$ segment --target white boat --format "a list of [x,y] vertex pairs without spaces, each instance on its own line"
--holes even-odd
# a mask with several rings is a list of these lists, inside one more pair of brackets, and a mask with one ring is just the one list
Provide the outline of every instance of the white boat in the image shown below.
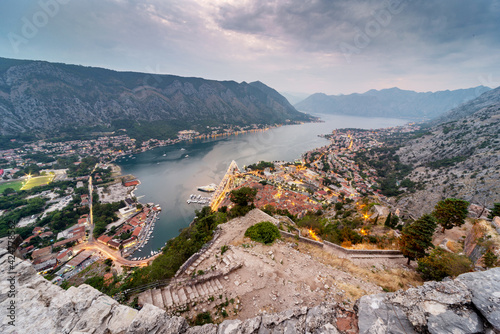
[[217,188],[217,185],[213,183],[210,184],[205,186],[200,186],[196,188],[200,191],[207,192],[215,192]]
[[185,151],[185,149],[183,148],[179,149],[182,151]]
[[164,156],[166,156],[166,154],[161,155]]
[[185,155],[185,158],[188,158],[189,156],[190,155]]

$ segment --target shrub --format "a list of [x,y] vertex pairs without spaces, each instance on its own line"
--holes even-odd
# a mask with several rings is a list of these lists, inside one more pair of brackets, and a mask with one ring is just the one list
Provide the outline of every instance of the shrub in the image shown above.
[[440,248],[436,248],[428,256],[418,260],[418,264],[417,271],[420,272],[425,280],[437,280],[439,281],[449,276],[455,277],[463,273],[468,272],[473,268],[473,264],[466,256],[450,253]]
[[278,229],[275,225],[268,221],[264,221],[256,224],[248,228],[245,233],[245,237],[249,237],[251,239],[255,241],[261,242],[265,244],[269,244],[273,243],[275,239],[280,238],[280,233]]
[[194,323],[197,326],[201,326],[205,324],[212,323],[213,323],[213,321],[210,312],[206,311],[208,312],[199,313],[196,317]]

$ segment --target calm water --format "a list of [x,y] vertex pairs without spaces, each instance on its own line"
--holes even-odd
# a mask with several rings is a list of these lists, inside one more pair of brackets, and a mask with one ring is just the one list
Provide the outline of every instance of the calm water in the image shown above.
[[317,135],[329,133],[336,128],[357,128],[372,129],[406,124],[408,120],[381,118],[367,118],[348,116],[321,116],[325,123],[316,123],[281,127],[264,132],[254,133],[207,141],[187,142],[159,148],[135,155],[135,159],[126,157],[116,162],[122,167],[122,174],[134,174],[141,182],[135,193],[142,203],[152,202],[160,204],[162,210],[152,235],[154,236],[141,252],[135,252],[137,256],[146,255],[162,246],[167,240],[178,235],[179,230],[189,225],[193,218],[195,209],[201,209],[201,205],[193,204],[188,205],[186,201],[190,194],[204,194],[196,190],[197,186],[220,182],[231,161],[235,160],[240,167],[262,160],[272,161],[277,160],[292,161],[301,157],[302,153],[314,148],[326,145],[328,141]]

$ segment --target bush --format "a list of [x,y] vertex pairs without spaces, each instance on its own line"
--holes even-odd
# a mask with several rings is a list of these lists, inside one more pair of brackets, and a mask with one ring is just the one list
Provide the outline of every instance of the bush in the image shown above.
[[450,253],[440,248],[436,248],[428,256],[418,260],[418,264],[417,271],[420,272],[425,280],[435,280],[439,281],[449,276],[455,277],[463,273],[468,272],[473,269],[473,264],[466,256]]
[[197,315],[194,322],[194,324],[197,326],[201,326],[205,324],[212,323],[213,323],[213,321],[210,312],[204,312]]
[[261,242],[265,244],[269,244],[273,243],[275,239],[280,238],[280,233],[278,229],[275,225],[268,221],[264,221],[256,224],[248,228],[245,233],[245,237],[249,237],[251,239],[255,241]]

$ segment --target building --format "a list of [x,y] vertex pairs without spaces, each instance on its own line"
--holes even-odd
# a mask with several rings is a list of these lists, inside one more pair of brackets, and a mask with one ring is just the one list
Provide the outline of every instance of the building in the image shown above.
[[52,246],[51,245],[34,251],[33,251],[32,255],[32,259],[35,259],[40,258],[47,255],[51,254],[52,250]]

